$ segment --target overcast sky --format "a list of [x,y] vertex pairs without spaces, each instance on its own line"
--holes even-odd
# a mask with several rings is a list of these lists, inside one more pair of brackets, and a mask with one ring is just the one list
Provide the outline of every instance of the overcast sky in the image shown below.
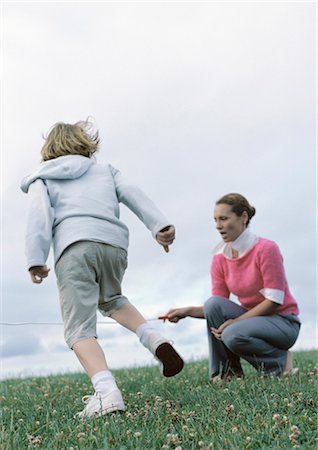
[[[172,307],[203,303],[210,295],[210,263],[213,249],[220,240],[213,223],[213,204],[222,194],[238,192],[246,196],[257,211],[250,228],[256,234],[276,241],[281,250],[291,291],[299,303],[303,325],[295,350],[316,348],[315,245],[315,59],[315,2],[265,2],[105,3],[99,2],[2,3],[3,40],[2,113],[2,247],[2,322],[61,322],[52,256],[48,263],[52,270],[48,279],[41,285],[32,285],[25,267],[24,236],[27,196],[20,191],[20,180],[39,163],[43,135],[56,121],[75,122],[93,115],[103,140],[97,161],[109,162],[145,191],[176,226],[177,238],[169,254],[165,254],[142,223],[125,207],[121,207],[121,216],[130,229],[129,265],[124,280],[124,292],[147,318],[155,318]],[[62,325],[2,327],[3,364],[2,377],[21,375],[54,373],[81,369],[64,342]],[[152,363],[152,357],[138,342],[138,338],[118,325],[99,325],[100,339],[111,369]],[[175,346],[186,360],[207,356],[206,326],[203,320],[187,319],[176,325],[153,322],[155,327],[175,342]]]

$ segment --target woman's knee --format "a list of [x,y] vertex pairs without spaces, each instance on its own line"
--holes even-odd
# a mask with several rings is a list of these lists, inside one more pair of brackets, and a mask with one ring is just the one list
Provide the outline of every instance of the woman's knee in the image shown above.
[[233,325],[229,325],[222,333],[222,340],[226,347],[228,348],[235,353],[235,351],[239,349],[247,344],[249,340],[249,337],[245,335],[239,327],[234,324]]
[[213,296],[206,300],[206,301],[203,306],[204,310],[204,313],[206,318],[213,315],[213,312],[217,309],[219,309],[222,304],[223,301],[224,303],[224,298],[222,297],[217,296]]

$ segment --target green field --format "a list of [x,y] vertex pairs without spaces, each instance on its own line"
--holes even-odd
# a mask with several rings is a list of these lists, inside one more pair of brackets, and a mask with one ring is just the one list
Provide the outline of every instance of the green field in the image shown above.
[[7,380],[2,382],[1,403],[1,450],[20,450],[30,448],[55,449],[166,449],[190,449],[314,449],[318,449],[317,426],[317,365],[318,351],[295,352],[295,365],[301,369],[299,374],[291,378],[275,378],[258,376],[248,365],[244,365],[245,379],[215,385],[208,382],[207,361],[188,363],[181,374],[171,379],[164,379],[156,367],[139,368],[113,371],[123,395],[127,411],[82,421],[73,418],[74,414],[82,409],[81,396],[93,393],[89,379],[83,374],[74,374],[37,378]]

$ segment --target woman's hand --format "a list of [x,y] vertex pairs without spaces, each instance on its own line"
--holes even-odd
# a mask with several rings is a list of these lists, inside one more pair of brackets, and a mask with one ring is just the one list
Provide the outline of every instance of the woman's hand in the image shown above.
[[38,284],[42,283],[43,278],[45,278],[48,276],[50,269],[45,266],[35,266],[31,268],[30,267],[29,271],[31,278],[32,282],[36,284]]
[[188,307],[174,308],[169,310],[166,314],[166,315],[160,317],[160,319],[167,320],[171,322],[177,323],[180,320],[186,317],[190,317],[203,319],[204,317],[204,313],[203,306],[186,306]]
[[211,332],[218,340],[222,340],[222,333],[226,327],[235,322],[235,320],[233,319],[228,319],[228,320],[224,322],[224,323],[220,325],[218,329],[211,327]]
[[176,323],[180,320],[188,316],[188,307],[184,307],[180,308],[175,308],[171,309],[167,312],[165,316],[168,321]]

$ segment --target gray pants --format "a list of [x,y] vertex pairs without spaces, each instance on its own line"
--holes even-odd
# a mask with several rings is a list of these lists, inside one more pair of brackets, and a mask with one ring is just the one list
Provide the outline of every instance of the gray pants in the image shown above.
[[300,322],[297,316],[290,314],[274,314],[266,316],[258,316],[242,320],[228,326],[222,333],[222,340],[216,339],[210,331],[210,327],[217,328],[228,319],[233,319],[245,313],[246,309],[227,299],[215,296],[208,299],[204,305],[204,312],[207,323],[209,350],[209,375],[212,377],[220,373],[240,373],[242,370],[240,362],[241,357],[247,361],[255,368],[263,373],[280,375],[283,371],[286,364],[287,351],[295,342],[299,334]]

